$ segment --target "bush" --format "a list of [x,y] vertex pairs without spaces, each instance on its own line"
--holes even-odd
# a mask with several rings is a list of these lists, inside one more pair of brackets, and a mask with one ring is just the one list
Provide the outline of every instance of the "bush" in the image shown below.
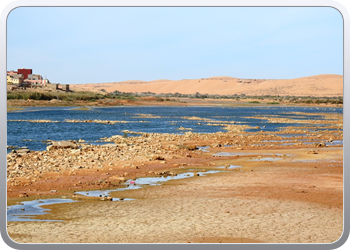
[[100,99],[104,97],[104,95],[88,92],[72,92],[68,93],[64,92],[63,93],[57,92],[59,93],[45,92],[31,92],[20,91],[16,92],[7,92],[7,98],[8,100],[13,99],[19,99],[26,100],[30,99],[37,100],[50,100],[55,99],[72,101],[81,100],[91,100],[95,101],[96,99]]

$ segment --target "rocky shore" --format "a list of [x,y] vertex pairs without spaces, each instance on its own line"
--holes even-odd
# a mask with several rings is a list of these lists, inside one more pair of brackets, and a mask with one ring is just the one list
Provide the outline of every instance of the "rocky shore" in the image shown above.
[[[244,132],[249,126],[233,122],[212,123],[212,121],[189,117],[188,119],[211,123],[215,126],[224,126],[227,131],[208,134],[195,133],[188,131],[178,134],[143,133],[126,130],[125,133],[138,135],[129,137],[119,135],[101,138],[106,144],[96,145],[87,143],[83,140],[71,141],[48,141],[47,151],[31,151],[27,149],[15,149],[7,155],[7,184],[8,206],[17,202],[47,197],[67,197],[88,202],[78,215],[75,208],[82,208],[81,202],[51,206],[54,211],[45,217],[50,218],[54,216],[68,220],[57,238],[52,237],[45,233],[45,238],[35,229],[35,225],[30,223],[21,228],[21,222],[9,222],[8,229],[11,237],[20,242],[211,242],[219,241],[243,242],[332,242],[341,234],[342,206],[342,142],[343,138],[342,123],[342,115],[328,115],[324,121],[313,119],[314,127],[287,127],[278,132]],[[128,197],[137,199],[132,201],[101,203],[99,196],[95,201],[74,192],[124,187],[127,181],[148,176],[170,176],[185,172],[209,171],[222,166],[226,173],[186,180],[173,181],[172,184],[138,190],[119,192],[119,197]],[[111,233],[108,226],[103,226],[109,216],[128,216],[123,221],[127,224],[135,222],[139,230],[150,237],[146,240],[137,233],[132,233],[127,226],[110,222],[113,227],[123,228],[130,236],[119,232]],[[144,217],[136,216],[134,220],[128,212],[131,208],[136,214],[145,212],[141,207],[152,205],[159,211],[168,211],[171,219],[165,227],[160,226],[154,214],[147,212]],[[79,233],[70,238],[64,238],[73,230],[88,228],[88,223],[93,228],[99,228],[99,235],[105,234],[111,237],[98,239],[87,229],[89,237],[85,238]],[[318,231],[317,227],[326,227],[324,222],[337,221],[327,228],[333,232],[326,236]],[[302,236],[296,232],[306,226],[308,236],[314,229],[319,233],[317,237]],[[275,221],[275,228],[270,224],[273,213],[278,210],[281,218]],[[289,238],[285,234],[278,235],[284,224],[292,233]],[[50,232],[55,223],[38,222]],[[303,222],[293,219],[294,227],[285,219],[300,215]],[[173,233],[164,233],[163,238],[157,226],[168,230],[173,228]],[[268,232],[259,236],[257,228],[253,225],[259,225]],[[318,216],[313,217],[312,213],[320,213],[324,215],[323,222],[317,222]],[[201,220],[190,211],[195,208],[203,216]],[[80,226],[71,224],[78,216],[87,222],[79,221]],[[289,120],[269,117],[269,121],[290,122]],[[225,221],[229,221],[231,226],[216,227]],[[206,221],[213,233],[208,236],[209,228],[200,220]],[[231,164],[241,166],[241,168],[229,170]],[[191,225],[198,234],[191,233],[187,230]],[[241,226],[236,233],[232,231],[235,224]],[[90,215],[96,211],[105,217]],[[96,120],[70,122],[105,122]],[[326,129],[319,129],[320,124],[326,125]],[[291,201],[294,210],[287,208]],[[184,230],[188,235],[176,234]],[[180,209],[181,215],[172,209]],[[309,210],[302,209],[306,203]],[[137,114],[141,117],[150,118],[149,116]],[[171,217],[175,213],[180,217]],[[246,226],[247,232],[241,231]],[[244,206],[246,213],[242,214]],[[236,217],[226,217],[235,214]],[[330,193],[333,198],[329,200]],[[108,201],[113,199],[102,199]]]
[[[46,175],[53,174],[73,176],[83,169],[92,171],[101,169],[120,170],[116,176],[108,176],[104,181],[112,185],[111,180],[115,177],[124,177],[129,175],[128,170],[123,173],[119,173],[121,169],[138,169],[132,176],[139,174],[146,174],[150,171],[142,171],[145,165],[157,162],[169,168],[175,166],[166,164],[176,159],[191,158],[200,158],[203,152],[197,149],[200,147],[221,148],[237,150],[243,150],[275,148],[312,147],[325,147],[327,142],[331,143],[335,140],[342,140],[342,130],[326,130],[311,132],[302,128],[287,128],[277,133],[262,132],[252,133],[242,132],[248,125],[235,125],[225,124],[227,132],[220,132],[209,134],[186,132],[182,134],[167,134],[135,132],[126,130],[125,133],[134,134],[139,134],[139,136],[129,137],[118,135],[102,138],[101,141],[110,142],[109,144],[99,145],[94,145],[87,143],[83,140],[58,142],[50,141],[46,151],[31,151],[27,149],[14,150],[7,155],[7,180],[9,187],[21,187],[28,189],[37,182],[47,179]],[[280,135],[296,134],[305,132],[304,136],[294,136],[288,140]],[[8,189],[9,196],[16,196],[20,189]],[[80,186],[80,180],[73,186]],[[32,188],[27,194],[33,192]],[[339,128],[337,125],[332,128]]]

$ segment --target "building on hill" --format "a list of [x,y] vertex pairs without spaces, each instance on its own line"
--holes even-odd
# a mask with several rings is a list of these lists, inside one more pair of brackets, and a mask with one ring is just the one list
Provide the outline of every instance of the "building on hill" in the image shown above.
[[36,74],[30,74],[27,79],[23,80],[27,83],[32,87],[36,87],[34,88],[41,87],[45,87],[49,83],[48,79],[42,79],[44,78],[40,75]]
[[51,82],[47,79],[43,79],[42,75],[37,74],[33,74],[32,69],[25,69],[23,68],[16,71],[13,70],[7,71],[7,84],[10,85],[15,85],[13,86],[7,86],[11,89],[26,88],[43,88],[49,90],[53,90],[64,91],[68,92],[72,90],[69,89],[69,84],[64,84],[56,83],[58,84],[50,83]]
[[22,74],[23,75],[23,79],[27,79],[29,74],[32,74],[32,69],[28,69],[22,68],[23,69],[18,69],[17,72],[18,74]]
[[19,87],[32,87],[36,88],[40,87],[40,88],[44,87],[49,83],[49,79],[45,79],[44,80],[42,76],[37,74],[33,74],[32,69],[28,69],[22,68],[23,69],[19,69],[16,71],[13,70],[7,71],[7,84],[11,84],[16,86]]
[[21,74],[14,73],[10,75],[7,75],[7,84],[18,85],[22,84],[23,80],[23,75]]

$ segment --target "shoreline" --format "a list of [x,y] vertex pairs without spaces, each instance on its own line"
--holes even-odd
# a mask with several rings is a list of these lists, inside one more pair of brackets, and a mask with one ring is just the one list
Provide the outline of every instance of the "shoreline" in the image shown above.
[[[158,186],[150,186],[140,189],[125,191],[118,191],[111,194],[112,197],[125,197],[135,199],[130,201],[101,201],[80,196],[74,199],[81,202],[58,204],[45,207],[51,209],[49,214],[36,216],[36,218],[43,219],[63,220],[63,222],[27,222],[13,222],[8,222],[9,236],[20,242],[85,242],[106,243],[110,242],[127,243],[170,243],[223,242],[234,243],[238,237],[242,242],[299,243],[330,243],[340,237],[342,230],[342,180],[341,147],[337,147],[332,150],[325,148],[318,151],[318,156],[334,155],[336,150],[339,156],[337,166],[330,167],[322,160],[314,162],[304,163],[303,167],[288,163],[288,157],[274,163],[264,161],[257,165],[248,160],[253,156],[234,158],[235,164],[243,164],[242,171],[233,170],[205,176],[170,181]],[[215,163],[209,169],[232,162],[232,157],[211,157],[210,162]],[[71,230],[81,231],[84,227],[92,238],[81,241],[84,234],[72,234],[65,240]],[[188,162],[187,168],[200,170],[208,167],[197,162]],[[165,233],[158,239],[157,234],[162,232],[163,225],[172,230],[177,230],[178,234]],[[304,153],[307,149],[301,148],[293,153],[304,159],[311,156]],[[265,150],[265,153],[288,153],[289,149]],[[62,227],[51,237],[50,228],[58,223]],[[37,223],[40,223],[42,229],[49,232],[37,234],[35,230]],[[148,239],[141,237],[137,232],[148,230]],[[208,226],[218,224],[226,225],[214,230]],[[300,233],[300,227],[309,229],[311,233]],[[258,221],[263,226],[256,232],[255,225]],[[99,237],[91,236],[93,227]],[[195,225],[195,233],[187,231]],[[256,156],[263,154],[260,150],[256,150]],[[110,221],[115,216],[122,220]],[[286,221],[282,218],[287,216],[291,221]],[[84,222],[80,221],[74,218],[84,218]],[[282,232],[288,227],[288,234]],[[133,223],[128,222],[128,218],[132,218]],[[111,231],[110,226],[118,230]],[[126,236],[121,229],[128,232]],[[84,225],[94,225],[88,228]],[[73,198],[64,193],[69,199]],[[170,218],[164,220],[165,215]],[[15,232],[22,232],[16,236]],[[255,222],[251,224],[252,217]],[[265,230],[262,235],[260,230]],[[56,194],[53,198],[59,198]]]
[[262,106],[276,107],[280,106],[297,107],[318,107],[341,108],[343,107],[343,104],[316,104],[294,103],[267,104],[273,100],[260,101],[260,103],[248,103],[251,101],[257,100],[253,98],[246,101],[237,101],[226,99],[209,99],[209,100],[182,98],[178,98],[174,99],[171,99],[171,101],[156,101],[143,99],[133,100],[127,100],[103,99],[99,101],[95,102],[85,101],[59,101],[25,100],[7,100],[7,109],[9,110],[18,108],[33,107],[115,107],[138,106],[245,106],[249,107]]
[[[72,243],[84,242],[89,243],[173,243],[220,242],[321,243],[331,243],[341,236],[343,213],[343,145],[324,144],[343,139],[342,114],[328,114],[325,120],[313,120],[314,127],[327,123],[332,130],[318,130],[311,134],[297,135],[304,127],[289,127],[277,132],[244,132],[244,126],[225,124],[227,131],[204,134],[188,132],[180,134],[143,133],[136,137],[113,136],[105,139],[113,146],[98,146],[75,142],[80,148],[67,148],[53,147],[46,151],[32,151],[22,154],[8,153],[7,206],[35,199],[65,198],[80,201],[44,206],[51,209],[50,213],[34,217],[40,219],[64,220],[57,222],[8,222],[8,231],[11,238],[18,242],[27,243],[51,242]],[[118,198],[131,198],[135,200],[111,201],[97,197],[78,195],[78,191],[104,190],[125,187],[128,181],[146,177],[161,177],[188,172],[197,173],[212,170],[224,170],[224,172],[169,181],[156,186],[148,186],[138,189],[111,192],[108,196]],[[289,122],[280,118],[272,118],[271,122]],[[230,165],[242,166],[238,169],[228,169]],[[314,144],[304,144],[305,138]],[[292,134],[287,139],[281,134]],[[287,141],[293,143],[283,145]]]

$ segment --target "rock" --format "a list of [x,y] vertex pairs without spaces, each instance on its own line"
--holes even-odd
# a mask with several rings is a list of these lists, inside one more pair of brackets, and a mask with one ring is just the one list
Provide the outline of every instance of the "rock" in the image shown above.
[[14,153],[21,154],[26,154],[30,152],[30,150],[28,149],[23,148],[21,149],[22,148],[15,150],[11,151]]
[[156,156],[152,156],[152,160],[165,160],[164,157],[157,155]]
[[117,148],[118,146],[118,144],[110,143],[108,144],[104,144],[100,146],[103,147],[108,147],[106,148],[110,147]]
[[312,150],[305,152],[308,154],[318,154],[316,151]]
[[186,148],[187,150],[192,151],[196,150],[198,148],[194,145],[187,145]]
[[124,177],[115,176],[111,176],[108,178],[112,180],[124,181],[127,179]]
[[47,151],[50,151],[54,149],[61,149],[70,148],[75,149],[80,148],[75,143],[68,141],[52,141],[52,145],[51,145],[47,147]]

